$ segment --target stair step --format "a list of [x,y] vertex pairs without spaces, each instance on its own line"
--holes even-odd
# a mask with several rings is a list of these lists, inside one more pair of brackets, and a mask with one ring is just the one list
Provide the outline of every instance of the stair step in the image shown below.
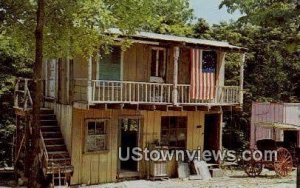
[[64,144],[64,139],[60,137],[56,138],[44,138],[45,144],[48,145],[52,145],[56,144],[56,145],[60,144]]
[[41,124],[41,126],[52,125],[58,125],[58,123],[56,119],[52,120],[40,120]]
[[51,162],[58,162],[63,161],[61,162],[67,161],[71,161],[71,158],[70,157],[66,157],[64,158],[53,158],[48,160]]
[[40,114],[54,114],[54,110],[46,108],[41,108],[40,110]]
[[53,132],[60,131],[60,127],[56,125],[49,125],[45,126],[41,126],[42,133],[43,132]]
[[56,116],[53,114],[40,114],[40,120],[56,120]]
[[49,159],[64,158],[70,158],[69,153],[66,151],[49,151],[48,153],[48,157]]
[[71,160],[69,159],[67,160],[64,159],[60,160],[55,160],[57,161],[53,160],[49,160],[48,163],[48,167],[55,167],[59,168],[57,167],[66,168],[67,166],[71,166]]
[[46,138],[62,138],[62,135],[60,131],[55,131],[53,132],[42,132],[43,137]]
[[53,151],[66,151],[67,150],[65,145],[63,144],[59,144],[61,145],[46,145],[46,148],[48,152]]

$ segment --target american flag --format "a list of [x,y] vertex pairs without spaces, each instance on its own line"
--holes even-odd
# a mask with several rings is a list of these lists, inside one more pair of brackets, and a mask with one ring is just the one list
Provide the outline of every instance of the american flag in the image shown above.
[[203,51],[199,49],[191,49],[191,82],[190,93],[191,99],[198,100],[209,100],[214,99],[215,95],[215,75],[216,67],[217,55],[215,51]]

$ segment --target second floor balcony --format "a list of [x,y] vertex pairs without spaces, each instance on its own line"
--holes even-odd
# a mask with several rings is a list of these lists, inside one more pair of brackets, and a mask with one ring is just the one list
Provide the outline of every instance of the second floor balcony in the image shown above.
[[176,105],[237,105],[241,103],[241,91],[239,86],[227,86],[203,87],[199,88],[199,94],[193,96],[192,86],[188,84],[177,84],[177,86],[172,84],[162,83],[136,82],[130,81],[120,81],[98,80],[74,79],[74,102],[86,102],[90,104],[111,104],[115,103],[132,104],[146,104],[169,105],[175,104]]

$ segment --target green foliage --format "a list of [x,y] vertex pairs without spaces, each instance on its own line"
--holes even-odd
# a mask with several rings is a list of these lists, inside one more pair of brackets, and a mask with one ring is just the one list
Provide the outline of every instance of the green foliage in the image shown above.
[[23,59],[21,55],[16,52],[16,48],[11,42],[7,42],[3,49],[0,45],[0,139],[0,166],[4,166],[11,165],[11,161],[13,145],[13,135],[15,130],[14,117],[15,117],[13,108],[14,86],[15,82],[15,78],[19,76],[30,76],[31,70],[27,67],[31,64],[30,60]]
[[[300,40],[299,26],[300,22],[299,1],[287,0],[280,1],[266,0],[223,0],[219,7],[227,6],[228,12],[241,11],[243,15],[238,21],[228,23],[224,22],[217,25],[210,26],[202,19],[198,20],[194,27],[194,36],[199,38],[221,40],[227,41],[235,45],[242,46],[247,48],[244,85],[245,90],[244,101],[244,112],[238,112],[233,114],[225,114],[224,118],[227,123],[224,133],[226,135],[231,135],[237,140],[236,144],[240,146],[240,142],[235,135],[239,135],[243,138],[249,138],[249,130],[251,111],[251,105],[252,101],[287,102],[300,102]],[[228,53],[226,60],[226,77],[225,82],[229,85],[237,85],[239,78],[239,66],[240,58],[235,54]],[[233,140],[225,136],[225,143]],[[244,135],[240,135],[241,130]]]
[[185,0],[153,0],[152,3],[153,10],[151,11],[155,12],[154,18],[155,22],[154,22],[145,28],[146,29],[159,33],[168,34],[184,35],[188,35],[192,34],[192,28],[191,21],[194,19],[193,12],[189,5],[189,1]]
[[[158,31],[162,33],[169,33],[184,34],[190,32],[189,28],[184,25],[192,19],[192,11],[189,7],[188,0],[164,0],[163,2],[159,0],[152,1],[146,0],[55,0],[46,3],[46,11],[44,35],[44,57],[63,57],[67,56],[72,57],[79,54],[87,56],[98,50],[99,44],[110,44],[116,36],[111,36],[104,33],[110,28],[118,28],[125,33],[132,33],[138,30],[144,29]],[[37,6],[36,0],[27,1],[19,0],[14,1],[8,0],[2,0],[0,3],[0,33],[16,43],[28,58],[32,58],[34,54],[34,45],[35,13]]]

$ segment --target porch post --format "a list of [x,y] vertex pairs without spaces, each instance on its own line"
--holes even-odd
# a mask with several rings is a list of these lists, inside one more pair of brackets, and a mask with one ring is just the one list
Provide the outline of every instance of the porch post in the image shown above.
[[239,102],[241,106],[243,103],[243,90],[244,74],[244,69],[245,57],[245,53],[242,54],[242,59],[240,65],[240,87],[239,96],[240,94],[239,98]]
[[90,56],[88,63],[88,74],[87,79],[88,77],[87,84],[87,100],[89,104],[92,100],[92,56]]
[[173,64],[174,64],[173,81],[173,89],[172,93],[173,99],[173,104],[176,106],[178,106],[178,92],[177,88],[178,82],[178,67],[179,51],[179,47],[177,46],[175,47],[174,48],[174,59]]

